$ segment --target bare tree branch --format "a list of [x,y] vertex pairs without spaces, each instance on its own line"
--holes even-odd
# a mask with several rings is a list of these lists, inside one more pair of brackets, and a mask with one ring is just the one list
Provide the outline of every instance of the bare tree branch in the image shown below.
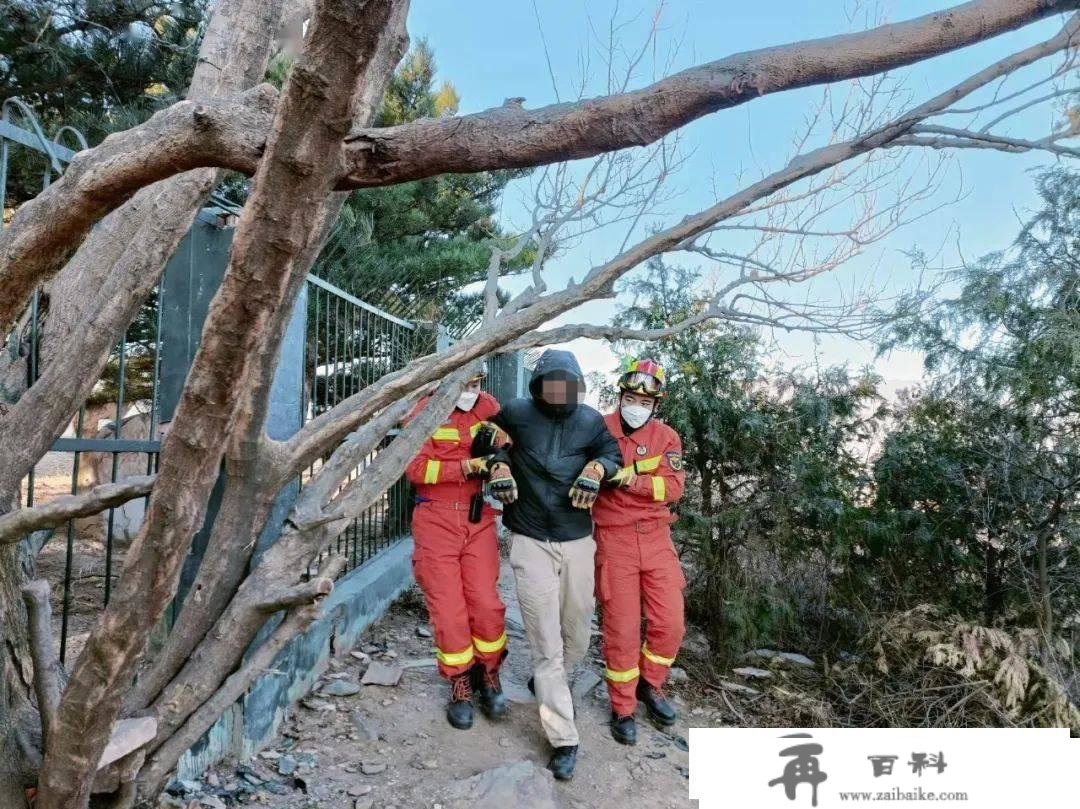
[[62,496],[38,506],[16,510],[0,516],[0,544],[20,542],[26,534],[44,528],[54,528],[61,525],[71,518],[93,515],[131,500],[148,495],[153,487],[155,475],[131,477],[119,482],[102,484],[80,494]]
[[[1080,0],[972,0],[945,11],[865,31],[738,54],[678,73],[640,90],[529,111],[515,104],[473,115],[431,120],[357,132],[346,138],[347,169],[339,187],[356,188],[392,184],[450,172],[462,173],[548,164],[651,143],[695,119],[766,94],[881,73],[984,40],[1054,14],[1080,8]],[[91,201],[76,207],[76,221],[64,226],[64,198],[45,194],[47,204],[39,205],[35,219],[20,218],[0,235],[0,284],[12,292],[0,305],[0,329],[6,329],[21,310],[35,284],[45,279],[58,249],[38,250],[38,243],[48,245],[48,236],[34,221],[45,217],[58,229],[73,235],[87,218]],[[135,167],[113,164],[117,182],[111,186],[99,181],[92,208],[99,215],[129,197],[148,177],[166,177],[172,172],[166,159],[154,168],[146,164],[155,157],[138,150]],[[231,167],[253,172],[260,156],[247,137],[223,150]],[[186,142],[191,156],[213,154],[213,150],[193,147],[192,137],[213,138],[236,127],[219,116],[203,136],[192,119],[190,132],[175,135]],[[121,140],[139,143],[139,136],[126,133],[108,147],[118,153]]]
[[[199,740],[228,707],[242,696],[254,680],[265,673],[288,642],[305,630],[320,615],[317,602],[292,607],[270,636],[252,653],[236,671],[226,678],[210,699],[203,703],[167,741],[153,752],[140,775],[139,792],[143,795],[153,797],[160,792],[173,768],[184,752]],[[346,560],[343,555],[329,558],[319,573],[317,581],[332,581],[344,567]]]
[[1064,146],[1045,139],[1034,141],[949,127],[925,125],[911,128],[910,135],[896,140],[889,146],[920,146],[938,149],[962,148],[971,149],[987,149],[1013,153],[1024,153],[1034,151],[1041,151],[1064,157],[1080,158],[1080,148]]
[[64,683],[64,673],[53,647],[50,596],[50,586],[47,580],[41,579],[27,583],[21,590],[26,608],[29,625],[29,638],[34,668],[34,685],[41,719],[44,746],[46,750],[53,740],[57,708]]
[[352,167],[349,180],[358,187],[417,179],[434,173],[469,172],[499,168],[524,167],[592,156],[602,152],[648,144],[699,117],[769,93],[881,73],[955,49],[1048,16],[1078,8],[1080,3],[1048,0],[978,0],[908,21],[886,25],[866,31],[738,54],[678,73],[641,90],[570,104],[559,104],[534,110],[512,106],[455,118],[420,121],[405,125],[356,133],[347,139]]

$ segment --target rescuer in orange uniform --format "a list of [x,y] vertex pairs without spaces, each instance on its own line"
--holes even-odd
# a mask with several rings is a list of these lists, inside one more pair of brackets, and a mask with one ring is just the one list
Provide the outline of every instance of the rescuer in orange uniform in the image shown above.
[[[675,518],[669,506],[682,497],[684,482],[681,440],[674,430],[655,417],[660,398],[664,395],[664,369],[652,359],[628,360],[619,379],[620,398],[616,411],[604,419],[619,444],[624,465],[612,480],[614,487],[603,489],[593,509],[596,544],[596,591],[601,606],[605,676],[612,706],[611,733],[620,744],[636,744],[635,708],[640,699],[655,723],[667,728],[677,720],[676,711],[661,691],[685,632],[683,591],[686,583],[671,537],[670,526]],[[646,619],[645,640],[641,638],[641,615]]]
[[[472,695],[477,691],[481,710],[491,719],[503,719],[509,711],[499,678],[499,669],[506,652],[505,607],[497,592],[499,557],[495,526],[496,512],[483,501],[482,488],[492,453],[506,435],[486,422],[500,410],[497,400],[480,389],[483,371],[468,382],[448,420],[435,431],[406,469],[406,475],[416,488],[417,501],[412,520],[414,551],[412,560],[415,577],[424,594],[433,627],[439,673],[451,682],[451,696],[446,717],[453,727],[467,730],[473,723]],[[410,416],[415,415],[427,402],[422,399]]]

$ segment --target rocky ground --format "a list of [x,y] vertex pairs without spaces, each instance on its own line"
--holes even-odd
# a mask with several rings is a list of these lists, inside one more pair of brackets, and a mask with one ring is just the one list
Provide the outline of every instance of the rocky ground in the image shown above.
[[503,685],[512,704],[510,719],[492,724],[479,713],[471,731],[453,730],[443,718],[447,689],[436,673],[427,618],[417,591],[411,591],[365,635],[358,647],[337,657],[313,694],[301,701],[287,721],[278,744],[244,763],[224,765],[197,782],[173,783],[166,804],[187,809],[220,809],[237,804],[286,809],[542,809],[629,806],[651,809],[693,806],[688,797],[688,725],[757,724],[755,704],[765,696],[747,682],[772,675],[762,668],[736,673],[732,681],[702,689],[677,668],[669,691],[682,711],[679,724],[665,733],[651,726],[639,708],[639,742],[635,748],[618,745],[608,733],[609,703],[599,675],[603,668],[595,642],[591,658],[575,678],[575,692],[582,746],[577,770],[571,783],[555,783],[543,767],[549,753],[526,682],[532,671],[509,569],[501,577],[511,651],[504,668]]

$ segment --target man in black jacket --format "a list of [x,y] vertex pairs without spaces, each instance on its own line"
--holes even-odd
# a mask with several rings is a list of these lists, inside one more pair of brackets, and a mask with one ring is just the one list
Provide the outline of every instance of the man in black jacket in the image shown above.
[[491,493],[505,504],[503,523],[513,533],[510,556],[534,669],[533,685],[544,730],[555,751],[548,766],[563,781],[572,776],[579,741],[567,672],[583,659],[588,647],[594,603],[594,543],[590,510],[602,482],[617,473],[622,461],[619,445],[596,410],[581,403],[585,390],[584,377],[572,353],[550,349],[540,357],[529,386],[530,397],[509,401],[493,421],[508,434],[513,445],[491,465]]

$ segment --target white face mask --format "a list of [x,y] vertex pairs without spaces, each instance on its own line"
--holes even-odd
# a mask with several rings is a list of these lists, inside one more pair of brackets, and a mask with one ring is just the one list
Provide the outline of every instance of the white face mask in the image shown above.
[[652,414],[652,408],[646,407],[639,405],[627,405],[621,405],[621,415],[624,421],[631,427],[636,429],[639,428],[647,422]]
[[477,392],[463,391],[460,395],[456,405],[457,408],[463,411],[468,411],[472,409],[478,399],[479,393]]

